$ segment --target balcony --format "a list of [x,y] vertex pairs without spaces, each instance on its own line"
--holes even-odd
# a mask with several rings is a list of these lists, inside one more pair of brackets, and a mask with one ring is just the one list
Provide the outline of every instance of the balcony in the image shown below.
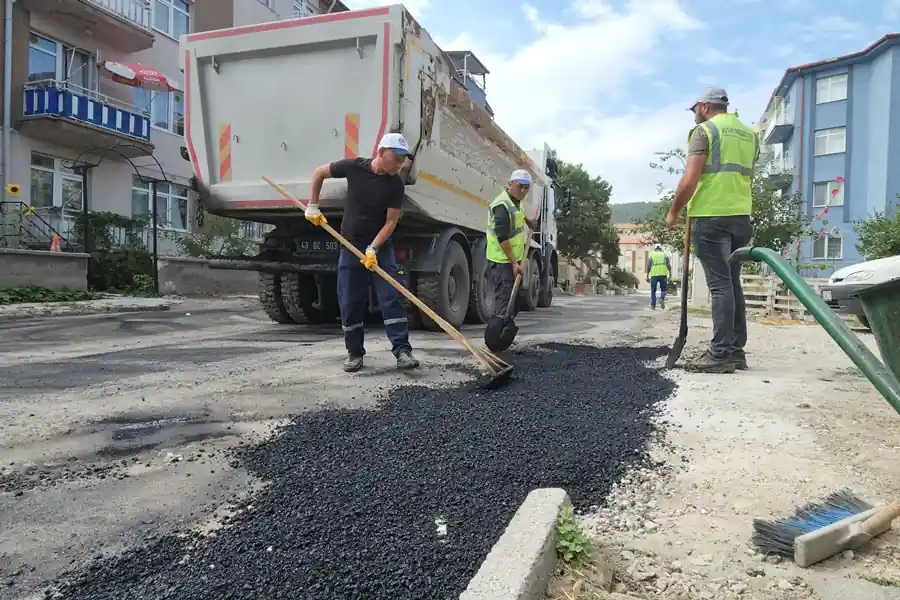
[[[63,82],[51,80],[26,83],[24,91],[24,118],[21,128],[26,135],[82,151],[92,148],[99,150],[93,154],[105,154],[98,149],[118,146],[117,151],[131,158],[152,154],[154,147],[150,140],[150,118],[148,114],[135,107],[106,96]],[[110,153],[114,159],[116,153]]]
[[67,28],[83,32],[96,40],[128,54],[148,49],[153,46],[155,36],[151,28],[150,0],[25,0],[26,8]]
[[780,144],[789,140],[793,132],[794,126],[793,122],[794,118],[793,111],[789,109],[777,109],[766,129],[764,139],[766,144]]
[[767,179],[771,181],[787,184],[791,182],[794,174],[794,168],[792,158],[789,156],[777,156],[765,164],[763,171]]

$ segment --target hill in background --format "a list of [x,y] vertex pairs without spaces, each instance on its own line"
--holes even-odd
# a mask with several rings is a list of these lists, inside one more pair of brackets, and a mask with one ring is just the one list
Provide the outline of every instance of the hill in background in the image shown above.
[[630,223],[636,219],[643,219],[652,215],[655,209],[656,203],[646,202],[633,202],[635,203],[610,204],[612,223]]

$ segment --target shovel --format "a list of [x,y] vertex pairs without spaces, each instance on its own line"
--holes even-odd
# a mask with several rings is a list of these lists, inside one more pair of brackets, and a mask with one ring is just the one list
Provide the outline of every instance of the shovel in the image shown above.
[[514,321],[513,315],[522,279],[522,275],[517,275],[515,280],[510,299],[505,315],[503,315],[491,318],[485,330],[484,338],[486,347],[493,352],[501,352],[509,348],[515,339],[518,329]]
[[691,218],[687,216],[685,228],[685,240],[682,276],[680,328],[679,333],[668,355],[665,365],[666,368],[673,368],[681,356],[685,345],[688,333],[688,316],[687,312],[688,304],[688,276],[690,268],[691,226]]

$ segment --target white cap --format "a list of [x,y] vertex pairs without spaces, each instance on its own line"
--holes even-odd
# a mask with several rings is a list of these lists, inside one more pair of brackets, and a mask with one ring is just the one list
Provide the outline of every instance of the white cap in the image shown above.
[[510,176],[509,181],[514,181],[521,184],[526,185],[532,185],[532,179],[530,174],[527,170],[521,169],[516,169]]
[[383,136],[379,142],[378,149],[386,148],[391,150],[396,154],[406,156],[410,154],[408,143],[402,134],[396,133],[388,133]]

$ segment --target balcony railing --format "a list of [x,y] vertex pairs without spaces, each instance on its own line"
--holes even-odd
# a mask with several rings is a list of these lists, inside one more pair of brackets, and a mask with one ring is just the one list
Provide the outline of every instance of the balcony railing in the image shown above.
[[24,115],[27,120],[34,120],[46,117],[62,119],[96,129],[101,133],[118,136],[138,142],[150,144],[150,117],[147,112],[111,97],[91,91],[64,81],[44,80],[26,83],[24,91],[25,97]]
[[129,22],[151,33],[151,15],[150,0],[87,0],[92,4],[100,7],[119,18]]
[[794,120],[794,113],[792,108],[785,109],[780,108],[775,111],[771,120],[766,127],[764,138],[767,144],[782,143],[788,139],[793,130]]

